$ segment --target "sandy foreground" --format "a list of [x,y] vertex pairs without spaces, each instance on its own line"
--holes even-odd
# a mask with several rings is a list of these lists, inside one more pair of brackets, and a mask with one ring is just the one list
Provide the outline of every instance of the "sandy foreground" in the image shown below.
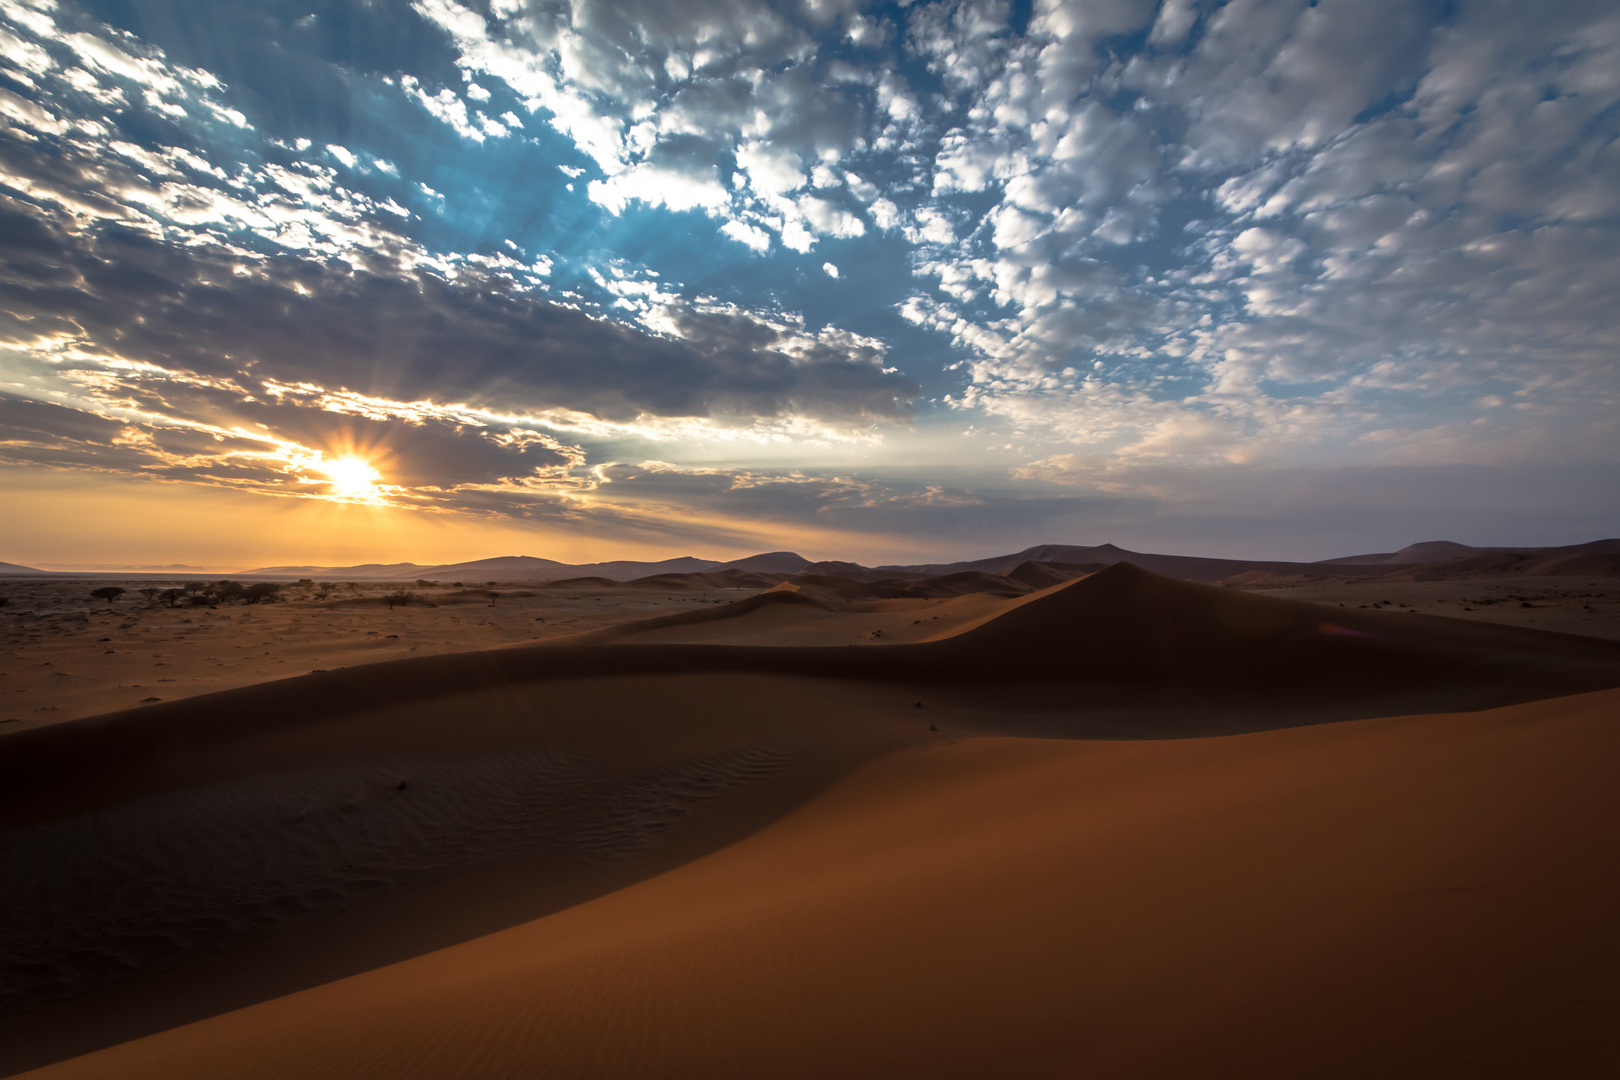
[[[0,947],[0,1069],[66,1077],[947,1076],[1610,1076],[1620,1067],[1620,927],[1611,916],[1620,900],[1620,644],[1556,633],[1391,610],[1307,604],[1169,581],[1118,568],[1026,597],[851,604],[791,589],[721,610],[664,602],[533,645],[403,657],[27,729],[0,738],[0,822],[7,865]],[[290,606],[251,612],[255,619],[314,619]]]

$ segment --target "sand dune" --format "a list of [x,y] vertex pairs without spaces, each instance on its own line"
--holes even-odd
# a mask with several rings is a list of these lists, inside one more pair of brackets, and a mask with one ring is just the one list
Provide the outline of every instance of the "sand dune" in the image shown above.
[[1023,595],[878,598],[818,581],[524,647],[404,659],[266,683],[13,734],[0,741],[0,845],[7,863],[0,945],[0,1070],[47,1064],[49,1076],[771,1076],[1597,1075],[1620,1056],[1604,1022],[1620,996],[1611,923],[1620,801],[1609,778],[1619,727],[1620,643],[1388,611],[1333,608],[1170,580],[1120,565]]
[[947,636],[1008,610],[1008,599],[989,592],[939,598],[885,597],[869,585],[837,579],[815,578],[780,583],[771,590],[726,605],[643,620],[634,620],[580,635],[554,640],[553,645],[610,643],[711,644],[817,647],[891,644],[926,641]]
[[[1388,713],[1400,703],[1450,701],[1449,707],[1477,707],[1620,685],[1620,643],[1379,611],[1350,611],[1173,581],[1121,564],[1089,577],[1014,599],[929,641],[860,648],[641,643],[547,645],[415,658],[305,676],[7,736],[0,764],[0,816],[38,796],[65,799],[68,788],[88,790],[128,773],[131,765],[176,739],[200,743],[236,739],[485,689],[593,677],[737,673],[905,683],[958,688],[987,685],[1008,708],[1016,707],[1020,687],[1052,687],[1082,710],[1094,692],[1060,690],[1063,684],[1145,687],[1193,693],[1197,700],[1265,704],[1372,700]],[[768,606],[819,610],[818,604],[781,595]]]
[[20,916],[2,935],[10,965],[0,964],[0,1071],[57,1058],[361,971],[529,920],[636,881],[744,836],[859,762],[908,741],[935,738],[911,706],[912,690],[779,677],[676,675],[564,679],[529,689],[479,680],[452,692],[375,705],[294,695],[263,712],[248,712],[252,692],[221,695],[213,731],[190,730],[151,711],[130,714],[132,731],[107,721],[113,750],[64,738],[84,722],[40,730],[28,782],[8,786],[0,816],[0,855],[28,873],[7,878],[5,908]]
[[[398,586],[378,583],[339,590],[323,600],[317,587],[292,587],[281,603],[177,608],[145,603],[133,593],[114,604],[89,603],[85,581],[11,582],[1,589],[9,603],[0,606],[0,737],[22,729],[309,672],[416,655],[454,653],[548,640],[666,615],[713,609],[777,584],[781,577],[731,569],[717,575],[680,575],[650,583],[599,582],[592,588],[410,588],[420,599],[390,608],[384,597]],[[1413,612],[1620,640],[1620,594],[1596,578],[1511,576],[1366,583],[1338,581],[1289,581],[1264,575],[1244,588],[1355,609]],[[822,622],[814,632],[786,632],[757,644],[893,644],[926,638],[912,619],[877,618],[879,612],[904,610],[877,605]],[[865,582],[835,575],[797,575],[784,583],[826,600],[912,601],[934,599],[925,580]],[[1031,564],[1010,578],[1034,591],[1099,569]],[[730,631],[694,640],[748,644],[741,621]]]
[[1108,744],[982,739],[888,754],[773,826],[729,848],[638,885],[497,935],[60,1064],[40,1077],[263,1077],[732,1076],[1495,1077],[1608,1075],[1620,1056],[1611,1016],[1620,999],[1612,905],[1620,898],[1620,871],[1611,858],[1620,809],[1609,766],[1620,745],[1612,692],[1479,714],[1378,720],[1210,740]]

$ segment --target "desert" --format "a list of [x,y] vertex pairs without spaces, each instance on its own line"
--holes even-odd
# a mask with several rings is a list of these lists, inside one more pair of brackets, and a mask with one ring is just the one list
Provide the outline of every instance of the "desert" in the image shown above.
[[1620,1076],[1620,4],[1329,0],[0,0],[0,1077],[59,1080],[1606,1080]]
[[167,605],[136,593],[80,602],[98,581],[8,578],[8,702],[50,701],[0,734],[6,876],[1,1069],[45,1077],[826,1075],[1435,1076],[1602,1075],[1620,1054],[1606,1018],[1620,998],[1610,908],[1620,892],[1612,851],[1620,810],[1609,775],[1620,735],[1620,610],[1614,578],[1403,572],[1296,580],[1239,569],[1220,585],[1151,573],[1124,556],[1104,566],[1012,557],[1007,574],[936,566],[835,575],[744,570],[486,583],[376,582],[344,589],[286,580],[273,600]]

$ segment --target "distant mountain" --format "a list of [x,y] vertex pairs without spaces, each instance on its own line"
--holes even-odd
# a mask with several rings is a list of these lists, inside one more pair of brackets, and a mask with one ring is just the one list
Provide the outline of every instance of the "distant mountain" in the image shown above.
[[180,564],[151,565],[143,564],[104,564],[100,563],[80,564],[58,564],[51,565],[49,573],[80,574],[86,573],[97,574],[125,573],[154,574],[183,574],[190,575],[211,573],[208,567]]
[[1363,565],[1404,566],[1430,564],[1487,555],[1515,555],[1551,558],[1580,555],[1620,555],[1620,539],[1605,539],[1576,545],[1557,547],[1476,547],[1449,541],[1431,541],[1412,544],[1396,552],[1367,554],[1324,560],[1314,565],[1329,566],[1352,566]]
[[345,567],[295,566],[267,567],[245,571],[235,576],[289,578],[306,577],[344,580],[531,581],[549,581],[585,577],[598,577],[620,582],[655,574],[699,572],[720,567],[719,562],[688,557],[682,557],[654,562],[623,561],[583,564],[566,564],[543,558],[524,556],[509,556],[442,565],[427,565],[411,563],[367,564]]
[[659,574],[676,573],[698,573],[719,568],[723,563],[691,557],[679,557],[655,562],[623,561],[583,564],[570,568],[570,576],[589,575],[609,578],[618,581],[626,581]]
[[497,578],[531,580],[549,578],[559,573],[565,576],[575,576],[575,568],[549,559],[525,556],[507,556],[446,565],[419,567],[415,576],[425,580],[434,580],[464,577],[477,578],[492,575]]
[[50,572],[40,570],[22,565],[0,562],[0,576],[50,576]]
[[1321,560],[1319,565],[1403,565],[1427,563],[1466,557],[1498,549],[1484,549],[1449,541],[1430,541],[1412,544],[1396,552],[1378,553]]
[[427,568],[409,562],[390,564],[363,564],[345,567],[301,566],[285,566],[260,568],[243,571],[233,576],[244,577],[270,577],[291,578],[310,577],[395,580],[420,576],[419,571]]
[[496,558],[420,569],[415,576],[425,580],[444,581],[461,578],[512,581],[553,581],[588,577],[622,581],[663,573],[688,573],[699,572],[719,566],[717,562],[689,557],[681,557],[653,562],[623,560],[582,564],[566,564],[543,558],[521,556]]
[[792,574],[804,572],[813,563],[794,552],[778,551],[756,555],[722,564],[721,569],[734,569],[764,573],[783,573]]
[[973,571],[1003,576],[1012,574],[1027,563],[1037,563],[1049,566],[1080,565],[1096,568],[1127,562],[1155,573],[1184,580],[1209,583],[1223,581],[1241,574],[1258,572],[1271,577],[1316,576],[1360,576],[1378,572],[1373,566],[1339,566],[1328,572],[1322,564],[1206,558],[1135,552],[1110,544],[1097,546],[1043,545],[1027,548],[1018,553],[958,563],[879,567],[869,573],[894,576],[902,575],[931,577]]

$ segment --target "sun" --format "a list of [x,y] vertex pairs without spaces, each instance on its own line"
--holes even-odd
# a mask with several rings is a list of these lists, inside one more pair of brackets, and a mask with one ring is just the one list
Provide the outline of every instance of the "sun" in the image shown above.
[[335,495],[353,498],[366,498],[376,495],[374,484],[382,476],[368,461],[357,457],[342,457],[320,463],[319,469],[329,477]]

